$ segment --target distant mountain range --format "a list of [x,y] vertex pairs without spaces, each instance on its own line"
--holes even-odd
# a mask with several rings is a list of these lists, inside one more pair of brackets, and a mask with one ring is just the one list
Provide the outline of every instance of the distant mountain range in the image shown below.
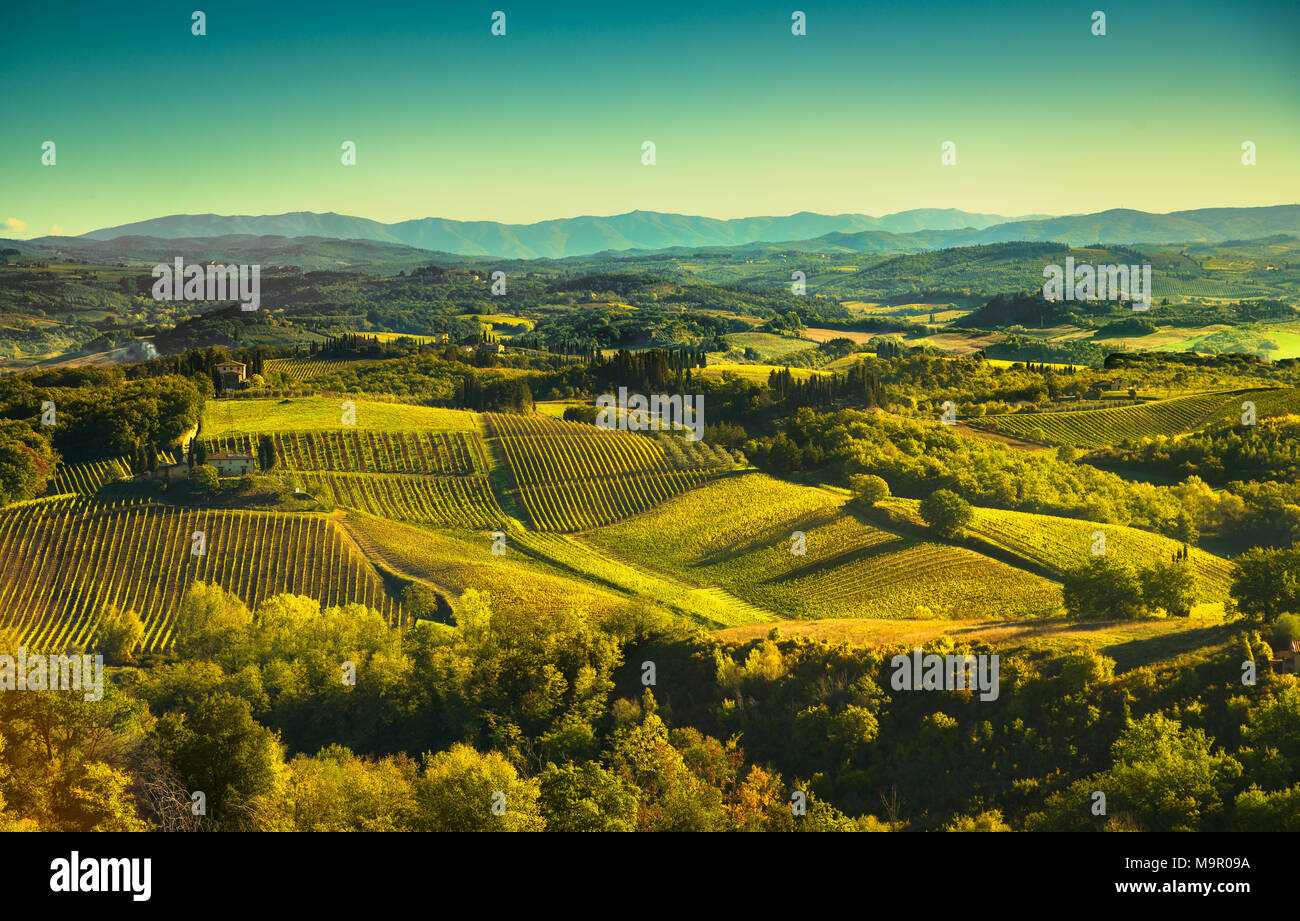
[[879,217],[857,214],[826,215],[804,212],[788,216],[721,219],[641,211],[605,217],[582,216],[523,225],[428,218],[388,224],[340,214],[302,212],[265,216],[174,215],[93,231],[83,236],[100,241],[126,236],[141,236],[167,239],[245,235],[307,236],[383,242],[463,255],[511,258],[559,258],[622,250],[659,250],[678,246],[707,247],[806,239],[836,232],[880,231],[901,234],[924,230],[980,229],[1018,219],[992,214],[979,214],[950,209],[920,209]]
[[1250,208],[1211,208],[1159,214],[1123,209],[1081,215],[1010,217],[948,209],[919,209],[879,217],[857,214],[825,215],[806,212],[780,217],[757,217],[728,220],[640,211],[605,217],[576,217],[523,225],[430,218],[389,224],[340,214],[302,212],[264,216],[174,215],[93,231],[79,237],[43,237],[25,241],[2,240],[0,246],[28,255],[128,262],[166,259],[175,247],[169,241],[185,240],[190,250],[210,258],[241,256],[270,264],[349,268],[417,264],[437,254],[508,259],[564,258],[612,253],[728,248],[763,250],[783,249],[835,253],[907,253],[1011,241],[1052,241],[1071,245],[1159,243],[1212,243],[1300,232],[1300,204]]

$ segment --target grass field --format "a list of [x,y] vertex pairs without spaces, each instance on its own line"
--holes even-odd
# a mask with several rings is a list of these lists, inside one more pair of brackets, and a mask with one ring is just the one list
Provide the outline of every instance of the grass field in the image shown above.
[[573,536],[546,533],[528,532],[511,536],[512,543],[526,553],[583,578],[613,588],[630,596],[663,606],[691,621],[710,627],[726,626],[770,620],[771,613],[748,604],[720,588],[693,586],[603,553],[590,543]]
[[490,533],[472,535],[400,523],[349,512],[340,525],[375,564],[400,577],[424,583],[444,594],[454,611],[457,599],[469,588],[488,593],[499,610],[538,611],[570,610],[599,614],[627,605],[627,598],[615,590],[563,572],[521,551],[513,545],[514,535],[507,533],[504,555],[493,555]]
[[751,348],[758,352],[761,360],[768,361],[790,353],[816,345],[816,342],[769,333],[750,332],[728,333],[725,338],[729,347]]
[[967,420],[972,426],[1038,442],[1093,448],[1116,444],[1130,439],[1177,434],[1195,428],[1234,398],[1232,390],[1195,394],[1131,406],[1076,411],[1011,413],[984,417],[974,421]]
[[480,428],[476,414],[467,411],[349,398],[319,397],[299,397],[284,399],[239,399],[211,400],[206,404],[202,419],[201,437],[208,438],[224,434],[250,434],[350,429],[343,424],[344,401],[355,405],[355,428],[395,432],[421,430],[475,432]]
[[[929,616],[947,618],[977,615],[1015,617],[1049,614],[1060,607],[1059,585],[965,549],[903,537],[870,525],[844,510],[842,498],[827,491],[787,483],[756,473],[732,476],[696,489],[637,517],[592,532],[584,538],[617,557],[638,560],[690,583],[718,585],[749,603],[790,618]],[[792,532],[805,533],[806,554],[792,554]]]

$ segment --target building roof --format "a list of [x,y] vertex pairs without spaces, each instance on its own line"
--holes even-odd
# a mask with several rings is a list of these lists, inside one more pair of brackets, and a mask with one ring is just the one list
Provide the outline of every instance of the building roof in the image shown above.
[[247,460],[252,461],[253,455],[245,453],[238,453],[232,452],[230,453],[223,452],[219,453],[211,453],[207,455],[207,460]]
[[220,362],[215,366],[219,368],[225,367],[236,366],[240,368],[245,368],[247,364],[232,360],[228,360],[226,361]]

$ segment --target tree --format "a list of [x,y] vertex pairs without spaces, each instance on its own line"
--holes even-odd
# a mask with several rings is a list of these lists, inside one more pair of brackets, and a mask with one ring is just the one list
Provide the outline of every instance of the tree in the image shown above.
[[263,472],[267,472],[273,469],[276,463],[276,455],[274,443],[271,436],[263,434],[259,437],[257,453],[258,465]]
[[519,777],[513,765],[497,752],[480,753],[465,744],[456,744],[446,751],[425,756],[424,773],[415,783],[416,809],[414,825],[423,831],[542,831],[544,826],[538,803],[539,791],[537,782]]
[[850,476],[850,486],[855,499],[870,507],[889,497],[890,491],[887,482],[880,476],[868,474]]
[[189,476],[192,488],[203,495],[210,496],[218,492],[220,487],[218,473],[214,467],[204,464],[196,466]]
[[1130,564],[1105,556],[1093,557],[1079,567],[1065,571],[1063,578],[1063,601],[1070,616],[1083,619],[1133,619],[1143,613],[1143,589],[1137,573]]
[[116,665],[128,664],[134,662],[134,651],[144,637],[144,626],[138,614],[132,610],[122,611],[116,605],[108,604],[101,617],[98,635],[98,647],[109,662]]
[[1162,609],[1172,616],[1186,617],[1190,615],[1191,608],[1195,601],[1195,582],[1189,565],[1184,561],[1164,561],[1156,560],[1152,567],[1142,570],[1139,575],[1143,602],[1148,609]]
[[191,703],[182,711],[169,711],[158,720],[157,731],[159,750],[168,763],[173,766],[189,790],[205,792],[209,816],[222,826],[237,828],[245,823],[236,807],[249,805],[255,797],[273,794],[277,789],[283,765],[283,752],[277,733],[260,725],[252,716],[248,701],[223,690]]
[[637,790],[598,763],[589,761],[578,764],[569,763],[559,766],[551,763],[539,778],[541,811],[548,831],[635,831],[638,803]]
[[1199,537],[1199,533],[1194,516],[1190,514],[1186,508],[1182,508],[1179,512],[1173,530],[1173,537],[1184,544],[1195,545]]
[[1239,610],[1248,617],[1272,624],[1283,613],[1300,613],[1300,543],[1285,549],[1253,548],[1238,556],[1233,562],[1233,577],[1230,593]]
[[950,490],[942,489],[933,492],[921,501],[919,509],[920,515],[930,527],[943,537],[954,537],[960,534],[965,525],[969,523],[973,516],[973,512],[969,503]]

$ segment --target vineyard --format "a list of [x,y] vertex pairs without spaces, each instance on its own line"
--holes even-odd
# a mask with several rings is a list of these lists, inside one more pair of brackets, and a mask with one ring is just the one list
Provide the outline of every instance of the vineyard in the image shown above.
[[[1140,567],[1158,560],[1168,561],[1183,545],[1166,537],[1126,526],[1030,513],[977,507],[967,530],[1016,555],[1060,573],[1086,562],[1091,556],[1094,531],[1105,533],[1107,555]],[[1220,602],[1226,599],[1231,581],[1229,561],[1196,548],[1190,548],[1190,565],[1195,574],[1199,601]],[[891,498],[879,504],[905,515],[916,524],[921,525],[917,500]]]
[[[401,615],[372,567],[329,518],[244,511],[185,510],[139,502],[98,505],[76,497],[27,502],[0,512],[0,624],[15,633],[15,641],[36,652],[93,645],[104,605],[138,612],[146,630],[141,650],[156,653],[171,647],[180,598],[195,580],[215,582],[253,607],[271,595],[287,592],[308,595],[330,606],[359,602],[395,618]],[[206,543],[202,556],[193,553],[196,531]]]
[[1242,403],[1248,401],[1254,403],[1258,419],[1291,414],[1300,414],[1300,389],[1290,388],[1281,388],[1239,394],[1240,399],[1234,399],[1225,404],[1206,421],[1211,424],[1240,424],[1243,412]]
[[[747,602],[793,618],[894,617],[1030,616],[1054,612],[1062,601],[1057,584],[965,549],[902,537],[862,522],[842,508],[843,499],[822,490],[780,482],[757,473],[717,481],[631,520],[600,529],[588,536],[591,542],[617,556],[654,562],[659,569],[684,579],[718,585]],[[804,554],[792,553],[794,531],[804,534]]]
[[85,496],[92,496],[108,483],[129,475],[127,467],[121,460],[110,460],[63,466],[59,467],[45,490],[46,495],[78,494]]
[[696,486],[735,463],[731,456],[700,445],[670,448],[660,441],[635,432],[604,430],[588,425],[560,421],[546,417],[487,414],[486,418],[499,443],[522,505],[538,530],[569,532],[593,528],[632,516]]
[[1126,407],[1062,412],[1014,413],[984,417],[975,422],[967,421],[974,427],[1041,443],[1070,445],[1081,448],[1095,448],[1119,443],[1129,439],[1178,434],[1196,427],[1214,412],[1230,402],[1240,405],[1231,391],[1198,394]]
[[492,530],[506,526],[509,517],[499,508],[487,477],[480,476],[460,477],[437,477],[394,474],[356,474],[323,472],[310,474],[305,478],[309,488],[318,493],[329,495],[335,503],[374,515],[399,521],[418,522],[480,530]]
[[[345,431],[275,433],[269,436],[274,446],[277,468],[291,470],[313,470],[355,473],[388,473],[445,476],[462,476],[484,473],[488,467],[481,440],[476,434],[464,432],[384,432],[350,429]],[[258,438],[250,435],[228,435],[205,439],[210,451],[256,453]]]
[[274,380],[282,375],[285,380],[295,384],[303,384],[318,377],[332,375],[344,370],[356,361],[316,358],[271,358],[264,361],[264,376],[269,380]]

